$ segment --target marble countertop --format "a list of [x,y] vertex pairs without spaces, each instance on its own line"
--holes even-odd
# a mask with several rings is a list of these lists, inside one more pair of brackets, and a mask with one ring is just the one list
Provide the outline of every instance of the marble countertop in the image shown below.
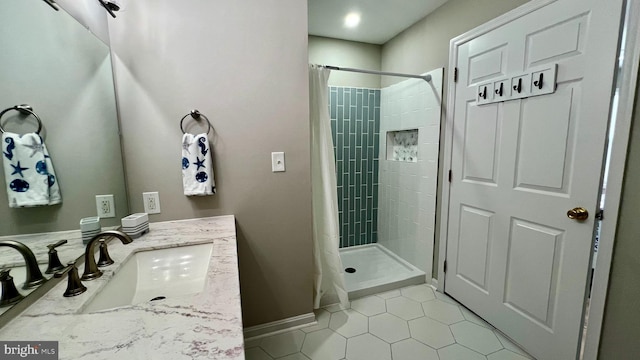
[[[103,269],[104,275],[96,280],[83,282],[88,289],[84,294],[70,298],[62,297],[67,284],[64,280],[0,330],[0,340],[38,341],[59,341],[60,359],[183,359],[244,359],[242,325],[235,225],[234,216],[221,216],[208,218],[157,223],[150,224],[150,232],[125,246],[116,240],[110,243],[109,252],[116,263]],[[207,243],[213,242],[213,250],[206,283],[203,292],[190,296],[168,298],[162,301],[128,306],[87,314],[82,313],[88,302],[100,294],[100,290],[124,262],[137,251]]]

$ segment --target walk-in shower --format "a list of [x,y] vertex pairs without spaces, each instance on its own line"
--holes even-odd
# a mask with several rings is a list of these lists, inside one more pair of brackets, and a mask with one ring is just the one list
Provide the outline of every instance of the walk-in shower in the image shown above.
[[351,299],[374,293],[431,280],[435,218],[435,203],[441,108],[442,68],[428,73],[429,78],[411,79],[380,89],[330,86],[329,91],[329,109],[336,162],[337,189],[340,227],[340,255],[344,267],[347,290]]

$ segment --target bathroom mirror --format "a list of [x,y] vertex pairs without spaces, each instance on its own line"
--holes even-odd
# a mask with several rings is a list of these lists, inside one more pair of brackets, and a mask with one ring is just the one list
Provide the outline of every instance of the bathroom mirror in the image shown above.
[[[42,0],[4,0],[0,14],[0,35],[2,46],[0,54],[0,110],[20,104],[29,104],[42,121],[42,135],[52,161],[62,197],[62,203],[57,205],[17,208],[9,208],[4,169],[0,165],[0,177],[3,188],[0,192],[0,240],[11,239],[21,241],[31,248],[40,263],[46,268],[47,258],[47,244],[56,242],[61,237],[70,241],[57,249],[63,264],[79,257],[84,249],[79,233],[79,223],[82,218],[97,216],[96,195],[114,195],[115,217],[101,219],[102,229],[118,225],[122,217],[128,215],[128,210],[110,53],[108,46],[63,9],[55,11]],[[0,120],[5,131],[22,134],[36,131],[37,123],[33,116],[26,116],[16,111],[9,111]],[[0,267],[22,265],[23,261],[18,252],[6,247],[0,247]],[[89,1],[75,7],[76,17],[80,11],[89,11]],[[106,15],[102,9],[101,13],[92,14],[91,18],[103,17],[106,30]],[[2,161],[11,161],[3,154]],[[3,142],[3,152],[7,150]]]

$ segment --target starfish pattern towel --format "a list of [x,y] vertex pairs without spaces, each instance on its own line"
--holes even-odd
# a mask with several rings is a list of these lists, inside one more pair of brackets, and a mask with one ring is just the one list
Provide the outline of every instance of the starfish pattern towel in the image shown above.
[[212,153],[206,133],[195,135],[184,133],[182,141],[182,173],[184,194],[188,196],[200,195],[198,196],[211,195],[216,193],[212,160]]
[[22,135],[5,131],[2,135],[2,153],[9,205],[12,208],[40,206],[58,204],[62,202],[60,190],[51,159],[42,138],[37,133],[29,133]]

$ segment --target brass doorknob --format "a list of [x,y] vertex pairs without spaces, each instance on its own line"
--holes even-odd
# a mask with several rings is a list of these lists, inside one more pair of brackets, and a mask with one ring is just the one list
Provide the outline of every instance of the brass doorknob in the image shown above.
[[575,220],[582,221],[587,219],[589,214],[587,209],[581,207],[577,207],[568,211],[567,214],[568,218]]

